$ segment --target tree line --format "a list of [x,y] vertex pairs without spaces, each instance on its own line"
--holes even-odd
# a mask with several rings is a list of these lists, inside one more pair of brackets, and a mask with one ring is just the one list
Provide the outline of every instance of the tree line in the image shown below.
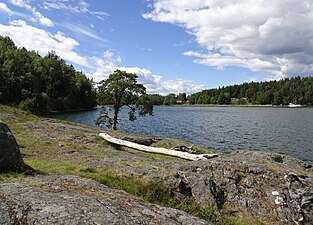
[[18,106],[22,109],[27,110],[36,114],[47,114],[56,111],[65,111],[90,109],[96,105],[96,93],[93,87],[93,82],[89,79],[81,72],[76,71],[72,65],[67,65],[64,60],[59,57],[52,51],[48,53],[45,57],[41,57],[38,53],[21,48],[16,47],[13,41],[8,37],[4,37],[0,36],[0,103]]
[[267,104],[276,105],[287,105],[290,103],[305,105],[313,105],[313,77],[306,77],[302,78],[298,77],[294,77],[277,81],[244,83],[240,85],[235,85],[223,87],[215,89],[206,90],[190,95],[188,99],[190,104],[256,104],[263,105]]
[[240,105],[251,104],[264,105],[268,104],[273,105],[287,105],[290,103],[313,106],[313,77],[306,77],[302,78],[298,77],[294,77],[277,81],[244,83],[239,85],[234,85],[205,90],[186,96],[186,93],[181,93],[177,95],[172,93],[165,96],[154,94],[148,96],[154,105],[171,105],[188,103],[189,104],[217,104],[221,105],[226,104],[233,104]]

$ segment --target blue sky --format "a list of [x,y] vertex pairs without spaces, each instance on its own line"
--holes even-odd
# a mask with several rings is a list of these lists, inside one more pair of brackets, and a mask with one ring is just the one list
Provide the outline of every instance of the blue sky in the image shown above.
[[1,0],[0,5],[0,35],[10,36],[18,46],[37,51],[44,56],[48,51],[53,50],[70,64],[96,81],[104,79],[116,69],[121,69],[139,74],[139,81],[147,87],[148,92],[161,94],[185,92],[190,93],[204,89],[246,82],[279,79],[296,75],[305,76],[312,75],[313,67],[313,1],[281,0],[268,1],[238,0],[221,1],[213,0],[91,0]]

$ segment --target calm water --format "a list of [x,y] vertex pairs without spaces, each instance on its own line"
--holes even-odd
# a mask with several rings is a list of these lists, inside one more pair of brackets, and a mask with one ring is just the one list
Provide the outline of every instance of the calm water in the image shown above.
[[[278,152],[288,154],[313,164],[313,108],[260,108],[214,107],[172,107],[158,106],[154,108],[155,117],[138,118],[136,122],[131,122],[125,119],[119,121],[118,128],[122,131],[144,135],[164,137],[170,137],[185,140],[215,151],[226,152],[230,152],[236,150],[257,150]],[[95,125],[94,122],[100,110],[71,114],[58,115],[57,118],[73,121],[90,125]],[[126,110],[121,113],[127,115]]]

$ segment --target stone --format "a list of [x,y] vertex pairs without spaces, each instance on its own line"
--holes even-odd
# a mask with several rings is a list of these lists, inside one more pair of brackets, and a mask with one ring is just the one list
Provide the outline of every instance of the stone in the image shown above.
[[[190,215],[182,211],[145,202],[122,191],[111,189],[104,185],[88,179],[72,176],[56,175],[44,176],[38,175],[28,177],[21,183],[0,183],[0,224],[39,224],[78,224],[107,224],[130,225],[142,224],[157,225],[161,224],[176,225],[195,225],[210,225],[206,221]],[[35,182],[36,186],[32,186]],[[57,186],[57,193],[55,189]]]
[[289,204],[292,209],[293,215],[293,219],[295,223],[308,224],[308,225],[313,223],[313,189],[299,176],[295,174],[291,173],[287,175],[286,174],[285,178],[288,184],[289,200]]
[[22,156],[20,152],[19,147],[17,143],[13,134],[7,125],[1,121],[0,122],[0,172],[13,171],[17,171],[21,170],[24,164],[23,161]]
[[[189,162],[177,164],[172,163],[167,169],[171,171],[179,171],[174,177],[171,175],[163,178],[177,199],[181,199],[182,195],[193,196],[198,204],[203,207],[210,206],[218,213],[237,211],[241,212],[251,217],[261,218],[270,224],[274,222],[289,225],[294,224],[311,225],[313,221],[313,196],[312,177],[313,171],[311,167],[305,166],[297,159],[284,155],[280,155],[276,153],[251,151],[241,151],[223,155],[223,157],[211,159],[206,161]],[[301,174],[295,174],[301,172]]]

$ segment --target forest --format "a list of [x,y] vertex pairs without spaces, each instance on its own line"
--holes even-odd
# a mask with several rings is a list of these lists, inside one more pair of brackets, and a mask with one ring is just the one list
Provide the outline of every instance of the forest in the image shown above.
[[96,95],[92,80],[89,79],[81,72],[76,71],[72,65],[68,65],[59,57],[53,51],[48,53],[44,58],[34,51],[29,51],[24,48],[18,48],[10,38],[0,36],[0,103],[13,105],[36,114],[48,114],[52,112],[59,112],[83,110],[93,108],[96,104]]
[[313,105],[313,77],[306,77],[302,78],[298,77],[288,78],[278,81],[258,82],[244,83],[240,85],[235,85],[223,87],[215,89],[206,90],[190,95],[188,99],[190,104],[253,104],[264,105],[268,104],[273,105],[287,105],[290,103],[305,105]]
[[238,85],[227,86],[214,89],[205,90],[186,96],[185,92],[177,95],[173,93],[163,96],[154,94],[149,96],[154,105],[168,105],[183,104],[187,103],[192,105],[197,104],[211,104],[228,105],[226,104],[243,105],[249,104],[256,105],[287,105],[290,103],[299,104],[309,106],[313,106],[313,77],[306,77],[302,78],[298,77],[288,78],[279,81],[257,82],[245,83]]

